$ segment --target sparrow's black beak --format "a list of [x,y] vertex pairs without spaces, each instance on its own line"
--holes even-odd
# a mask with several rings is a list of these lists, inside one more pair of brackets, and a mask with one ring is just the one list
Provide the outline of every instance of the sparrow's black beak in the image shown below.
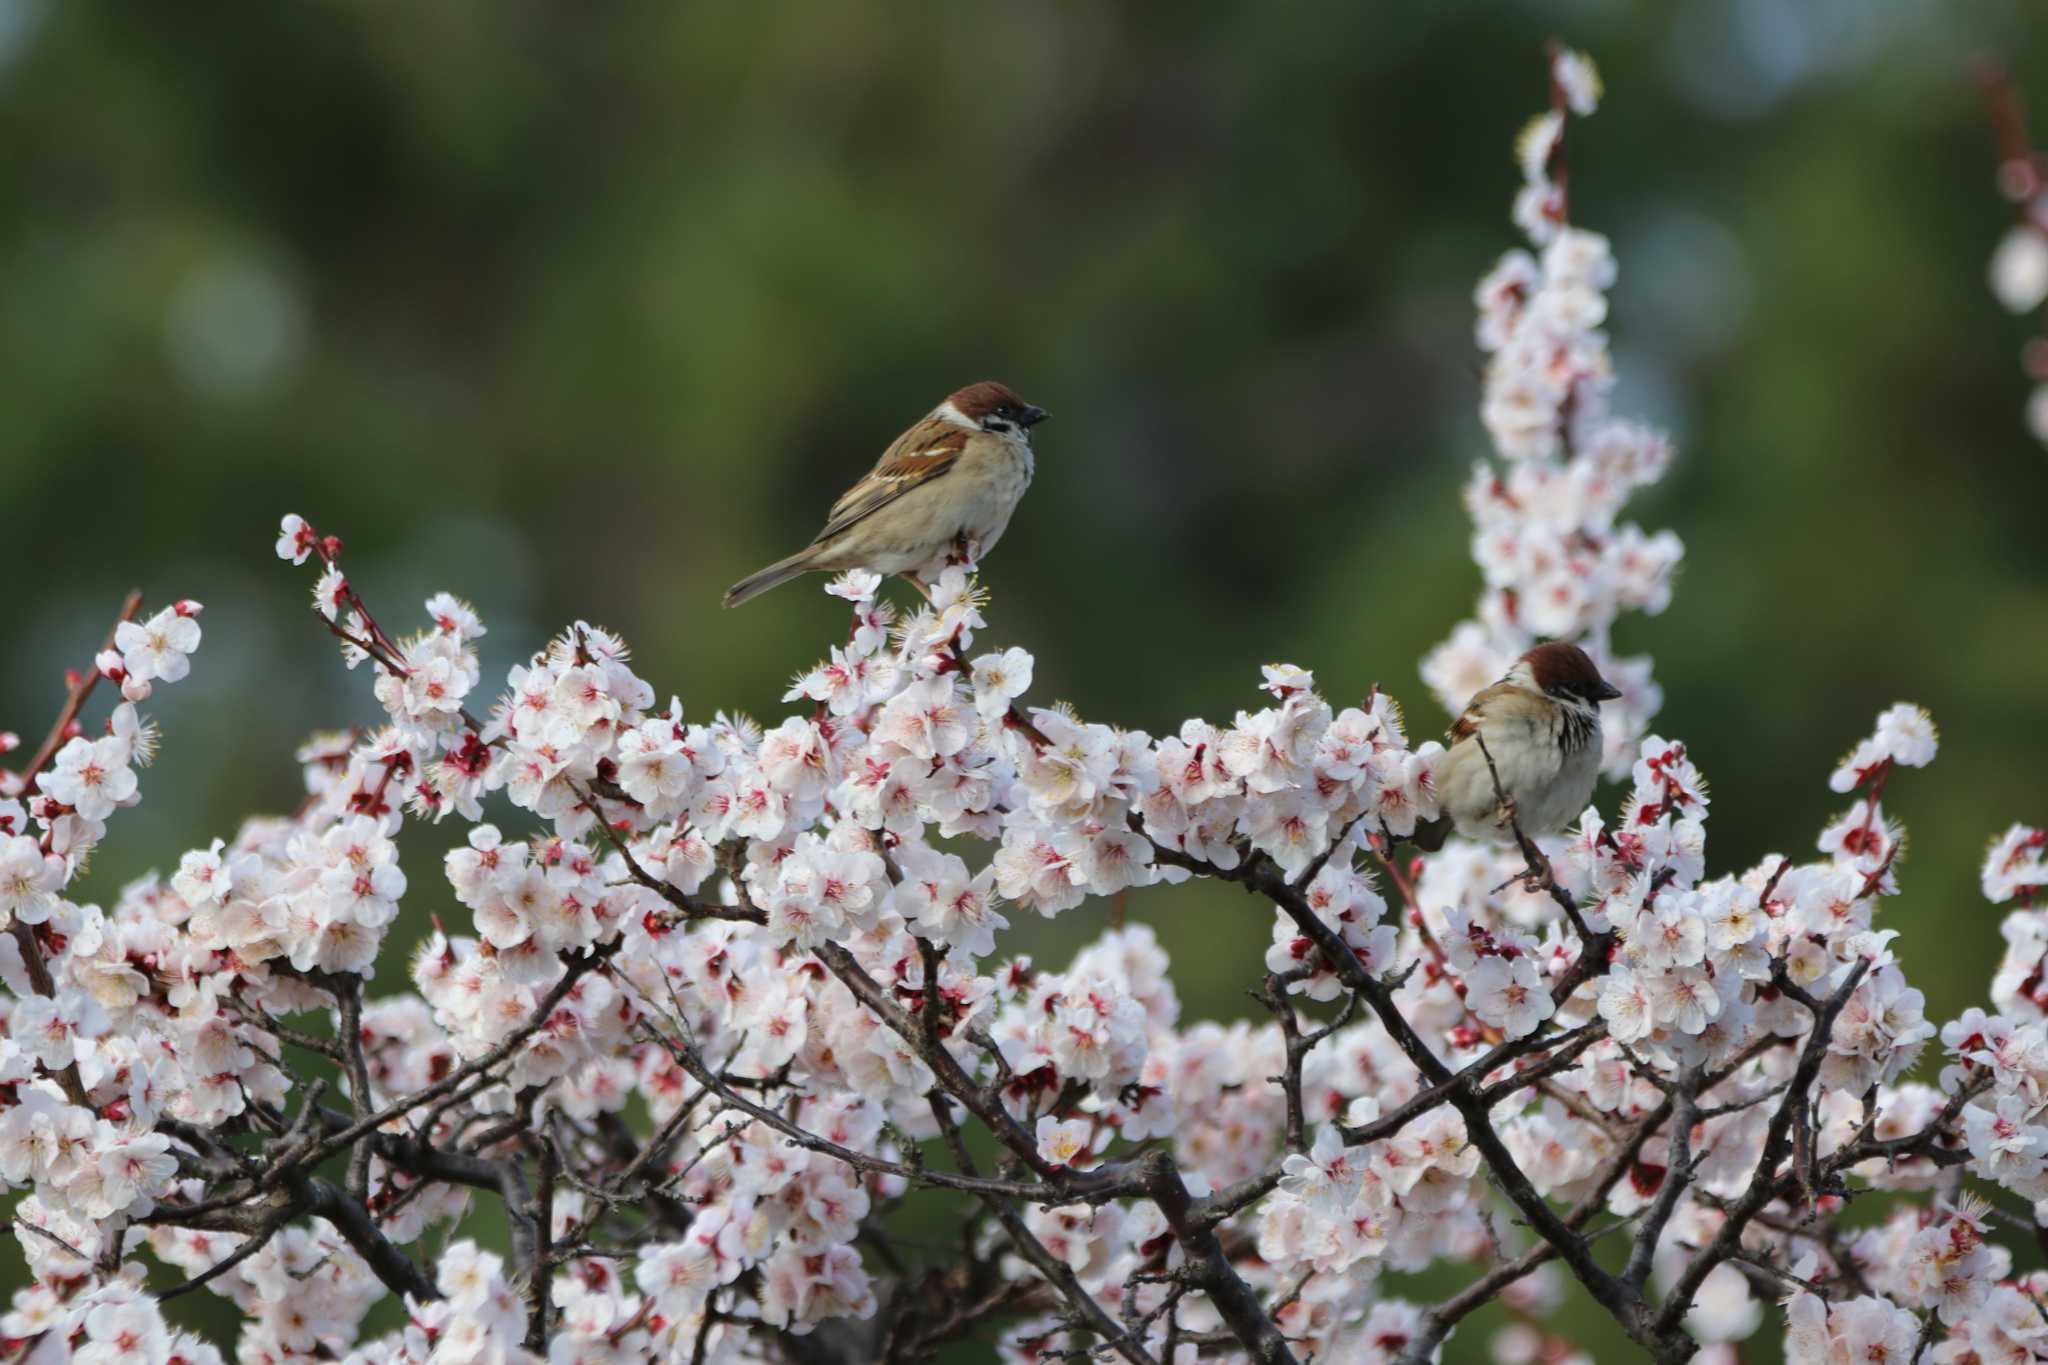
[[1594,701],[1599,702],[1618,699],[1623,695],[1621,691],[1604,680],[1600,680],[1596,685],[1592,695]]
[[1050,415],[1047,411],[1034,405],[1027,404],[1022,410],[1018,418],[1019,424],[1027,429],[1047,419]]

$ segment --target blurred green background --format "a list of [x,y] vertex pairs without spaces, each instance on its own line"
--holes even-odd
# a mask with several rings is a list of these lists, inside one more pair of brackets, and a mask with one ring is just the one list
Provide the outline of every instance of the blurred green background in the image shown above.
[[[1885,703],[1919,700],[1942,724],[1941,759],[1892,788],[1914,838],[1890,924],[1937,1020],[1981,999],[2001,942],[1975,881],[1982,846],[2012,819],[2048,820],[2048,456],[2022,429],[2021,324],[1988,296],[1984,263],[2008,221],[1967,59],[1994,51],[2048,104],[2048,17],[2016,0],[1965,7],[1869,0],[1398,6],[1318,4],[162,5],[0,0],[0,533],[8,550],[0,724],[35,741],[129,585],[207,604],[194,676],[151,704],[167,735],[140,809],[121,817],[89,884],[93,896],[298,795],[290,748],[309,730],[373,716],[366,676],[345,674],[270,543],[286,510],[346,537],[351,577],[395,630],[439,587],[472,597],[487,620],[486,682],[578,616],[624,631],[649,679],[701,717],[727,706],[774,716],[783,682],[842,634],[841,604],[799,586],[728,614],[724,585],[802,542],[880,446],[956,384],[996,376],[1057,415],[1040,433],[1040,476],[991,567],[993,642],[1037,652],[1037,695],[1152,732],[1255,703],[1258,663],[1302,662],[1340,703],[1385,683],[1425,734],[1443,723],[1415,677],[1418,657],[1468,611],[1477,585],[1456,490],[1481,452],[1470,288],[1510,242],[1511,136],[1545,101],[1541,46],[1554,33],[1598,57],[1608,101],[1572,138],[1574,217],[1615,239],[1618,406],[1671,426],[1681,462],[1636,518],[1678,530],[1689,551],[1670,612],[1623,623],[1620,646],[1654,653],[1669,697],[1658,729],[1685,738],[1716,787],[1709,854],[1716,870],[1806,850],[1833,809],[1826,773]],[[1137,898],[1172,952],[1189,1014],[1243,1014],[1270,918],[1231,890],[1196,887]],[[414,922],[446,903],[429,835],[412,856]],[[1055,957],[1102,923],[1090,908],[1019,941]],[[1448,1358],[1476,1359],[1484,1337],[1468,1330]],[[1626,1355],[1588,1320],[1601,1359]]]

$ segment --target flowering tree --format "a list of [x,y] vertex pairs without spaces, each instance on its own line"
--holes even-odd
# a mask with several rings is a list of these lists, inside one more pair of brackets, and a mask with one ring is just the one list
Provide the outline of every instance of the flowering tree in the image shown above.
[[[1990,1004],[1942,1027],[1936,1083],[1905,1079],[1936,1034],[1876,918],[1904,838],[1880,802],[1892,778],[1935,757],[1934,725],[1911,705],[1889,709],[1831,777],[1850,806],[1819,835],[1817,857],[1706,877],[1707,788],[1680,743],[1647,733],[1660,699],[1646,660],[1613,658],[1608,630],[1622,611],[1663,609],[1679,543],[1616,521],[1628,495],[1667,467],[1664,437],[1611,415],[1603,298],[1614,259],[1567,211],[1566,127],[1599,97],[1590,62],[1554,52],[1551,105],[1522,136],[1515,220],[1527,238],[1479,286],[1486,424],[1497,450],[1468,485],[1484,594],[1424,671],[1452,707],[1539,635],[1582,640],[1626,694],[1610,712],[1608,769],[1628,790],[1546,851],[1456,843],[1424,860],[1401,844],[1435,809],[1436,743],[1413,744],[1390,696],[1333,706],[1301,667],[1265,667],[1266,705],[1158,738],[1028,704],[1034,660],[1019,647],[975,652],[988,600],[961,566],[904,616],[859,572],[828,587],[852,608],[847,639],[793,684],[774,728],[663,703],[612,633],[576,623],[482,703],[476,613],[443,593],[416,634],[393,636],[345,577],[340,540],[287,516],[277,553],[320,565],[314,607],[386,712],[381,726],[305,745],[306,801],[289,817],[257,817],[99,909],[69,896],[157,745],[137,706],[185,673],[200,636],[196,603],[122,618],[31,759],[0,786],[0,973],[14,992],[0,1049],[0,1158],[29,1275],[0,1330],[16,1358],[210,1362],[219,1350],[169,1326],[161,1304],[202,1287],[238,1308],[244,1361],[918,1361],[958,1338],[999,1336],[1003,1360],[1427,1362],[1476,1307],[1505,1302],[1500,1360],[1570,1355],[1545,1319],[1572,1279],[1654,1360],[1731,1355],[1775,1301],[1795,1361],[2048,1360],[2047,1282],[2013,1276],[1996,1224],[2033,1231],[2048,1164],[2048,835],[2014,825],[1986,857],[1984,894],[2016,902]],[[1273,922],[1255,1024],[1186,1021],[1150,928],[1113,927],[1061,968],[1000,954],[1010,916],[1080,914],[1129,888],[1201,877],[1236,883]],[[443,868],[452,901],[394,992],[383,941],[414,881],[400,867],[405,825],[454,818],[469,834]],[[957,1219],[957,1247],[936,1258],[898,1242],[890,1215],[912,1200]],[[1469,1265],[1458,1293],[1424,1304],[1382,1290],[1381,1272]],[[79,720],[102,680],[122,694],[96,739]],[[1840,1219],[1869,1190],[1902,1192],[1881,1223]],[[399,1295],[404,1328],[365,1341],[364,1314]],[[473,1239],[503,1226],[504,1255]]]

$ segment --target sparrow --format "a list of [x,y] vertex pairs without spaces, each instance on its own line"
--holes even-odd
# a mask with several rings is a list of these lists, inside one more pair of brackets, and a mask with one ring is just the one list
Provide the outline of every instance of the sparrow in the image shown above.
[[1436,852],[1452,829],[1469,838],[1500,844],[1515,843],[1514,826],[1530,838],[1562,831],[1585,810],[1595,785],[1602,756],[1600,703],[1621,696],[1582,649],[1567,642],[1542,643],[1523,654],[1502,679],[1474,695],[1445,737],[1447,751],[1433,778],[1442,814],[1419,825],[1411,841],[1423,851]]
[[884,575],[905,574],[922,589],[922,578],[948,562],[964,562],[989,552],[1003,533],[1035,470],[1030,430],[1049,415],[998,382],[981,382],[959,389],[887,447],[874,468],[833,504],[824,527],[805,548],[739,581],[725,593],[724,606],[734,607],[805,572],[865,569]]

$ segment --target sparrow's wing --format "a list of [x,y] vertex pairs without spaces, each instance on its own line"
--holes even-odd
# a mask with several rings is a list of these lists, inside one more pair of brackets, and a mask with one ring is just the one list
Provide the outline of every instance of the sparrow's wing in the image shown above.
[[908,430],[889,447],[871,472],[839,498],[830,511],[826,525],[814,539],[814,543],[830,540],[915,488],[941,476],[954,467],[973,432],[954,423],[928,417]]
[[1446,733],[1445,744],[1448,748],[1479,733],[1480,718],[1489,703],[1509,692],[1522,690],[1507,682],[1501,681],[1488,686],[1472,697],[1465,708]]
[[1557,705],[1547,698],[1527,688],[1504,680],[1491,685],[1476,694],[1448,731],[1445,742],[1447,749],[1480,733],[1484,723],[1490,745],[1496,748],[1519,726],[1533,734],[1542,728],[1546,717]]

